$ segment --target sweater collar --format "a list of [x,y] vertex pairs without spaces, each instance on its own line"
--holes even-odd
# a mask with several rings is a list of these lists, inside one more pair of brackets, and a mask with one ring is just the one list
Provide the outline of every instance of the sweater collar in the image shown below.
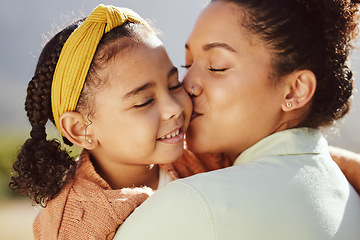
[[309,128],[296,128],[282,131],[275,133],[261,140],[240,154],[236,160],[235,159],[234,165],[241,165],[249,162],[261,157],[266,156],[276,156],[293,155],[314,154],[318,154],[325,151],[328,151],[328,145],[326,140],[321,134],[320,130]]
[[84,149],[81,153],[79,157],[78,163],[77,165],[76,174],[75,178],[82,179],[87,179],[92,182],[95,183],[102,188],[106,190],[110,190],[112,189],[108,183],[97,173],[90,159],[90,155],[88,151]]

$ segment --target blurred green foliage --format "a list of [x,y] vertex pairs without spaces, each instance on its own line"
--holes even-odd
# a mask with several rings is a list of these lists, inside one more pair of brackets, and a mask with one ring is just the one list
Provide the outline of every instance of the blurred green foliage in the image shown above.
[[[11,175],[12,166],[16,159],[17,154],[20,149],[22,144],[29,138],[29,134],[30,130],[25,128],[15,128],[13,129],[0,129],[0,191],[0,198],[19,197],[19,195],[11,191],[8,186],[10,181]],[[48,139],[56,137],[58,139],[60,139],[59,134],[55,128],[51,126],[47,128]],[[71,151],[71,155],[76,157],[80,153],[80,149],[76,147],[68,147],[67,150]]]
[[11,171],[12,165],[15,160],[18,151],[23,142],[26,140],[28,134],[25,129],[1,129],[0,148],[0,198],[17,196],[13,193],[12,193],[8,187]]

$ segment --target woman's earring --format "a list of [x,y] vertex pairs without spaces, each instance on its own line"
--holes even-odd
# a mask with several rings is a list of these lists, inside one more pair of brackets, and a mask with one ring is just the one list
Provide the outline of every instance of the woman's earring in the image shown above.
[[287,102],[286,105],[286,107],[291,108],[292,107],[292,103],[291,102]]
[[194,94],[194,87],[192,85],[190,96],[193,96]]

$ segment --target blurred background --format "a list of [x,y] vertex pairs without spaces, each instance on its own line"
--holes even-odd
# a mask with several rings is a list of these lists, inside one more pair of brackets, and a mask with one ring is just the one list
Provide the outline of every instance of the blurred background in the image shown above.
[[[20,197],[12,193],[8,189],[11,165],[20,146],[29,136],[30,127],[27,121],[24,106],[27,84],[33,75],[38,57],[45,42],[43,36],[50,36],[73,21],[89,14],[95,6],[101,3],[130,8],[136,11],[144,18],[149,20],[162,31],[161,38],[175,66],[179,67],[184,64],[184,45],[199,12],[205,5],[208,0],[183,0],[179,1],[157,0],[119,0],[115,1],[81,0],[64,0],[60,1],[46,0],[34,0],[30,1],[20,0],[15,1],[9,0],[1,0],[0,17],[0,127],[0,239],[32,239],[32,222],[39,209],[35,207],[25,198]],[[331,145],[344,148],[355,152],[360,153],[360,94],[355,90],[352,109],[348,116],[334,127],[326,132]],[[350,57],[355,76],[355,88],[359,89],[360,67],[360,52],[357,48]],[[55,131],[50,129],[50,135],[55,133]]]

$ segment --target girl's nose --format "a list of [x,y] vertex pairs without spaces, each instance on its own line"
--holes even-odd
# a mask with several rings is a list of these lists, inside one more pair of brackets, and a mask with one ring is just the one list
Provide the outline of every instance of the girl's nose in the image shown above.
[[170,119],[173,118],[177,119],[181,115],[183,111],[183,107],[182,106],[175,98],[170,95],[165,99],[164,99],[163,103],[162,106],[163,104],[162,110],[163,108],[162,115],[162,119],[165,120],[165,121]]

